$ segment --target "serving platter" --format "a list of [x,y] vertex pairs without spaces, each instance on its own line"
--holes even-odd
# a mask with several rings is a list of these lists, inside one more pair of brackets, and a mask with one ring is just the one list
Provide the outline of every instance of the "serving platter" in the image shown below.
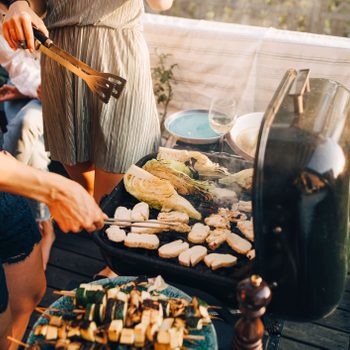
[[192,144],[211,144],[216,142],[220,139],[220,135],[219,135],[212,130],[209,124],[208,115],[209,111],[204,109],[192,109],[190,110],[180,111],[169,116],[165,121],[164,125],[167,131],[181,141]]
[[[218,346],[216,331],[212,323],[205,326],[200,330],[191,330],[191,335],[202,336],[205,338],[201,339],[195,341],[195,346],[191,343],[185,342],[185,347],[200,350],[204,350],[208,349],[217,350]],[[119,276],[121,277],[108,278],[88,283],[92,285],[97,285],[108,286],[109,288],[122,285],[135,280],[137,277],[129,276]],[[71,311],[76,308],[73,302],[73,297],[69,296],[62,296],[52,304],[49,308],[58,309],[62,309]],[[191,301],[191,297],[179,289],[167,284],[165,289],[163,289],[160,293],[169,298],[182,298]],[[46,317],[40,316],[33,327],[33,329],[30,333],[27,340],[27,344],[31,346],[35,344],[35,342],[40,341],[40,338],[34,335],[34,330],[40,325],[49,323],[49,319]],[[60,315],[59,312],[48,311],[49,314]]]

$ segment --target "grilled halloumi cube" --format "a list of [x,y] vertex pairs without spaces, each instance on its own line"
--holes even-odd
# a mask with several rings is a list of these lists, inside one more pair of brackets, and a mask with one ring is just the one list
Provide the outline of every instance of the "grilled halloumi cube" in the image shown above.
[[228,229],[230,228],[230,224],[229,220],[225,218],[218,214],[213,214],[208,217],[204,219],[205,224],[212,227],[224,229]]
[[121,332],[123,328],[123,321],[121,320],[113,320],[110,324],[108,330],[108,337],[111,342],[118,342],[120,337]]
[[240,254],[246,254],[252,249],[252,245],[250,242],[236,234],[231,232],[227,235],[226,240],[227,244],[235,251]]
[[195,266],[201,261],[202,261],[207,254],[207,248],[203,246],[198,245],[192,247],[185,251],[180,254],[178,259],[179,259],[180,264],[186,266]]
[[244,221],[240,221],[237,223],[237,227],[242,233],[246,238],[252,242],[254,241],[254,235],[253,222],[250,220],[246,220]]
[[121,332],[119,343],[120,341],[120,344],[125,344],[130,345],[134,344],[135,340],[135,336],[134,329],[128,328],[123,328]]
[[177,240],[170,243],[168,243],[160,247],[158,251],[159,256],[163,258],[173,258],[178,257],[181,253],[189,248],[189,244],[186,242],[181,241],[183,240]]
[[210,230],[210,227],[201,223],[195,223],[192,228],[189,234],[188,235],[188,240],[193,243],[197,244],[205,242],[205,240],[209,234]]
[[124,241],[126,237],[126,232],[118,226],[114,225],[113,225],[108,228],[107,228],[105,232],[109,240],[114,242],[119,243]]
[[125,207],[121,206],[117,207],[114,214],[114,218],[117,220],[123,221],[124,220],[130,221],[131,219],[131,210]]
[[230,254],[225,254],[213,253],[208,255],[204,258],[204,260],[205,264],[212,269],[215,270],[219,268],[226,267],[230,267],[235,265],[237,261],[237,257],[234,256]]
[[207,242],[210,249],[214,250],[217,248],[226,241],[226,239],[227,235],[231,233],[231,231],[227,229],[216,229],[212,231],[211,231],[209,235],[206,239],[206,243]]
[[146,332],[148,325],[141,322],[142,323],[137,324],[134,329],[135,340],[135,344],[133,344],[137,347],[142,347],[145,345],[146,339]]
[[185,213],[176,211],[172,211],[168,212],[160,212],[157,217],[158,222],[159,221],[170,222],[178,222],[188,224],[189,222],[189,215]]
[[141,203],[137,203],[133,208],[131,212],[131,220],[136,221],[144,221],[149,219],[149,206],[148,204],[144,202],[139,202]]

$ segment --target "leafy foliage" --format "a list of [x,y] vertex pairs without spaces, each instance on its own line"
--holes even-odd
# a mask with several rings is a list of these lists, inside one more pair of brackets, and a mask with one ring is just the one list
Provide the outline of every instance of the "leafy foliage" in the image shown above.
[[161,130],[164,131],[164,121],[166,117],[167,113],[167,109],[169,104],[173,97],[173,84],[176,82],[174,76],[174,69],[179,65],[175,64],[177,63],[168,65],[167,62],[167,58],[171,55],[162,53],[158,55],[158,65],[152,68],[153,88],[157,103],[157,104],[161,106],[162,110],[160,113]]
[[251,1],[243,0],[176,0],[170,10],[165,13],[167,15],[189,18],[202,19],[261,26],[269,27],[272,26],[276,28],[342,36],[350,36],[350,0],[255,0]]

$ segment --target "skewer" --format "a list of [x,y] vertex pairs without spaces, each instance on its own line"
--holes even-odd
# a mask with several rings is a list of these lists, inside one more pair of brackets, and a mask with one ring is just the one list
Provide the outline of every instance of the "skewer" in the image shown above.
[[205,336],[197,335],[185,335],[184,334],[183,339],[190,340],[205,340]]
[[[85,310],[77,309],[70,310],[68,309],[50,308],[43,308],[37,307],[35,310],[44,314],[46,311],[59,312],[70,312],[79,314],[80,313],[85,313]],[[46,314],[46,315],[50,315],[51,316],[50,314]]]
[[77,292],[71,291],[53,291],[53,294],[58,295],[67,296],[74,297],[76,293]]
[[36,311],[42,314],[42,315],[47,317],[50,318],[53,316],[45,312],[44,308],[38,307],[36,307],[35,310]]
[[215,319],[223,321],[223,319],[222,318],[217,316],[209,315],[210,320],[211,319]]
[[[187,342],[196,347],[199,345],[198,343],[192,340],[186,339]],[[183,347],[180,349],[185,349]]]
[[7,339],[14,343],[15,343],[24,347],[25,348],[30,348],[30,346],[29,345],[25,343],[10,336],[7,336]]

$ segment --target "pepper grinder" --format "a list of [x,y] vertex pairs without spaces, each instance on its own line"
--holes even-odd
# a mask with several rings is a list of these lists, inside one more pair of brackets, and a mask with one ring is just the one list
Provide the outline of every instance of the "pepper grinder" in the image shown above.
[[260,317],[264,315],[267,306],[271,299],[271,290],[268,285],[264,282],[260,276],[256,275],[252,275],[251,277],[244,280],[239,283],[237,289],[237,297],[239,306],[242,316],[235,324],[235,337],[233,345],[233,350],[263,350],[263,345],[264,325]]

